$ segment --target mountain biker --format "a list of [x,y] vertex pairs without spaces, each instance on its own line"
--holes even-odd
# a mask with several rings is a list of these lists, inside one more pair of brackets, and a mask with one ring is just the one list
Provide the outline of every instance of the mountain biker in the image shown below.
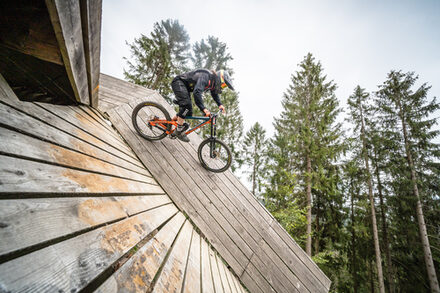
[[192,116],[192,111],[191,92],[193,92],[195,103],[206,116],[210,116],[210,112],[204,105],[202,96],[204,92],[209,90],[212,97],[222,112],[225,113],[225,108],[222,104],[219,95],[225,87],[234,90],[230,76],[226,70],[211,71],[206,69],[198,69],[196,70],[179,75],[174,78],[171,84],[172,89],[176,97],[175,103],[179,105],[179,111],[173,120],[177,120],[178,126],[174,134],[181,140],[185,142],[189,142],[189,139],[185,133],[185,132],[189,127],[189,123],[184,123],[187,116]]

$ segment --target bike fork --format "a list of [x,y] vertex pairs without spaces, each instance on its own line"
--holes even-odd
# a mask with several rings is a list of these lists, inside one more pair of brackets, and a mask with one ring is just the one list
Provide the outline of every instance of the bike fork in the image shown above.
[[210,158],[216,158],[215,148],[216,134],[216,117],[213,117],[211,125],[211,135],[210,140],[211,138],[210,145]]

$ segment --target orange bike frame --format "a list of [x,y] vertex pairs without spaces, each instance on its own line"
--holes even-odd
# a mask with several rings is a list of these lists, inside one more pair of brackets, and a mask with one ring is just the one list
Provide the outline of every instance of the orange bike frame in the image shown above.
[[[165,131],[168,135],[172,133],[176,130],[177,126],[177,121],[173,120],[170,121],[166,120],[154,120],[147,122],[154,126],[162,127],[165,130],[168,127],[165,125],[170,124],[175,126],[169,131]],[[189,116],[184,119],[195,120],[203,120],[203,122],[196,126],[190,129],[186,132],[187,135],[200,128],[205,125],[212,123],[212,117],[195,117]]]

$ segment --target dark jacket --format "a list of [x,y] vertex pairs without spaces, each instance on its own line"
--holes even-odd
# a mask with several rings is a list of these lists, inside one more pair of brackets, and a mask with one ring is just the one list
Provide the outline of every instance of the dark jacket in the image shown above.
[[218,106],[222,105],[220,98],[215,89],[216,75],[210,71],[206,69],[198,69],[193,71],[182,74],[175,77],[175,79],[179,79],[183,81],[187,88],[189,92],[193,92],[195,102],[198,107],[203,111],[205,108],[203,101],[202,94],[206,91],[210,90],[211,95],[214,100]]

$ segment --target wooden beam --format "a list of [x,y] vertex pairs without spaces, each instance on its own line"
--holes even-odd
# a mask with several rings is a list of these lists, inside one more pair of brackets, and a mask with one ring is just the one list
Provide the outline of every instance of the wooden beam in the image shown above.
[[81,0],[80,2],[84,44],[89,88],[90,100],[90,106],[98,109],[98,93],[100,69],[100,50],[101,30],[102,8],[102,0]]
[[46,5],[48,9],[50,17],[58,42],[67,73],[77,100],[79,102],[90,105],[86,61],[84,49],[83,37],[81,21],[80,5],[78,1],[46,0]]

